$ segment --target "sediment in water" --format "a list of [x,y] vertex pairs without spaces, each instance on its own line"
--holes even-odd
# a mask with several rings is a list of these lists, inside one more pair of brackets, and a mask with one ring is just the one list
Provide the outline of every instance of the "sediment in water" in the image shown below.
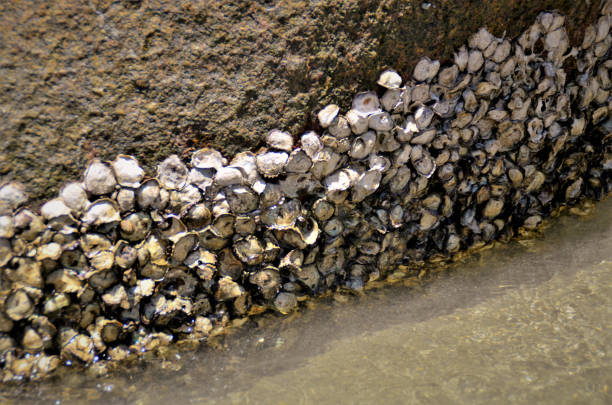
[[582,45],[571,49],[561,14],[544,12],[518,39],[496,38],[483,28],[456,52],[454,64],[447,66],[423,57],[407,81],[391,70],[381,73],[378,90],[356,94],[350,112],[331,104],[317,113],[322,131],[296,135],[274,130],[266,135],[267,148],[254,152],[244,151],[230,161],[210,147],[195,152],[188,166],[175,155],[159,163],[156,178],[147,178],[134,157],[119,155],[113,162],[92,161],[80,181],[68,184],[37,213],[27,207],[26,191],[18,182],[0,186],[0,344],[4,380],[41,377],[51,372],[63,361],[90,364],[132,358],[179,340],[200,340],[224,330],[231,321],[271,309],[287,314],[308,298],[337,289],[357,290],[402,268],[411,268],[535,228],[556,208],[584,199],[598,199],[610,193],[612,161],[610,60],[612,1],[602,4],[601,17],[585,30]]

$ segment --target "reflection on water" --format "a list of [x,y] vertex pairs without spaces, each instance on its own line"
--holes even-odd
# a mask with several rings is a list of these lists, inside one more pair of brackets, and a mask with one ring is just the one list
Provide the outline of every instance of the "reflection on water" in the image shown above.
[[352,403],[591,403],[612,403],[612,199],[607,199],[587,217],[561,217],[540,239],[500,246],[477,255],[440,276],[437,281],[418,287],[393,286],[370,292],[364,296],[347,298],[345,302],[319,300],[311,308],[286,319],[270,316],[259,320],[259,325],[249,324],[219,343],[223,349],[205,349],[195,353],[190,352],[110,376],[98,378],[74,373],[60,380],[24,387],[3,387],[0,399],[10,403],[77,403],[86,399],[101,403]]

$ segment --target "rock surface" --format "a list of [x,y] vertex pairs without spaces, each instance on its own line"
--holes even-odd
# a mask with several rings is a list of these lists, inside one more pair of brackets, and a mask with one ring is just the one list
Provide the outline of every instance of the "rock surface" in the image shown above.
[[448,61],[453,50],[480,26],[487,26],[494,35],[514,36],[533,21],[539,11],[556,8],[568,17],[568,25],[574,45],[573,28],[592,22],[599,8],[597,1],[553,0],[518,0],[464,1],[459,7],[454,0],[436,0],[429,3],[389,0],[312,1],[238,1],[228,4],[222,1],[94,0],[87,2],[72,0],[52,1],[16,0],[0,4],[0,183],[13,179],[25,182],[34,200],[54,195],[65,181],[77,177],[90,158],[110,159],[120,152],[135,155],[149,169],[174,152],[186,157],[193,149],[208,145],[222,150],[227,157],[243,149],[264,145],[265,136],[272,127],[288,131],[296,138],[318,122],[312,112],[333,101],[346,111],[356,91],[374,87],[380,71],[391,67],[406,77],[423,55]]

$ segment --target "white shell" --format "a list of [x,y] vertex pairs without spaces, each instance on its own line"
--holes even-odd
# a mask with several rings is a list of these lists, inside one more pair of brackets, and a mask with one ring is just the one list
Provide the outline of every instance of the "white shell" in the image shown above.
[[[379,100],[375,92],[372,91],[368,92],[361,92],[356,94],[353,100],[352,105],[352,109],[358,112],[368,114],[380,111],[381,108]],[[349,121],[350,124],[350,118]]]
[[319,112],[317,116],[321,127],[326,128],[330,126],[334,121],[337,117],[339,112],[339,107],[334,104],[330,104],[325,107],[321,110]]
[[429,107],[423,106],[416,111],[415,116],[415,120],[417,127],[421,130],[427,128],[430,124],[433,118],[434,114],[432,110]]
[[468,59],[468,52],[467,47],[463,46],[455,53],[454,54],[454,63],[456,64],[460,71],[464,71],[467,67]]
[[157,181],[152,179],[143,183],[137,191],[137,201],[140,206],[144,208],[152,207],[159,197],[160,195],[160,189],[159,185]]
[[238,168],[234,167],[223,167],[219,168],[214,177],[214,181],[218,186],[223,187],[238,184],[242,184],[243,180],[243,175],[242,171]]
[[471,36],[468,43],[470,48],[476,48],[481,50],[485,50],[491,43],[495,38],[487,29],[483,27],[476,33]]
[[284,195],[291,198],[298,198],[300,192],[303,192],[309,194],[313,192],[315,188],[319,183],[315,181],[310,173],[293,173],[287,175],[285,179],[280,181],[279,184],[281,190]]
[[118,184],[122,186],[131,187],[135,188],[140,186],[140,183],[144,176],[144,170],[139,165],[138,160],[130,156],[120,155],[112,162],[112,165]]
[[118,208],[113,201],[106,199],[102,199],[94,202],[89,206],[82,219],[83,223],[90,225],[97,225],[106,224],[114,222],[118,222],[121,220]]
[[401,86],[402,80],[401,76],[397,72],[393,70],[387,70],[380,74],[377,84],[388,89],[397,89]]
[[49,201],[44,204],[41,208],[41,214],[45,219],[50,220],[62,216],[70,215],[71,209],[67,206],[65,204],[62,199],[58,198]]
[[310,131],[301,136],[302,150],[312,159],[317,153],[323,149],[323,145],[321,141],[319,136],[314,132]]
[[10,182],[0,186],[0,200],[5,201],[11,205],[13,209],[15,209],[20,206],[26,203],[28,199],[25,189],[25,187],[23,184],[16,182]]
[[351,128],[352,132],[358,135],[362,134],[368,130],[368,118],[367,113],[363,113],[358,111],[354,109],[350,109],[346,114],[346,118]]
[[204,192],[205,192],[213,185],[214,169],[202,169],[192,168],[189,173],[187,179],[189,183],[194,185]]
[[251,152],[241,152],[234,157],[230,163],[231,166],[241,168],[248,183],[252,185],[260,178],[259,174],[257,170],[256,161],[256,156]]
[[351,185],[351,178],[349,174],[346,170],[341,169],[333,173],[324,179],[324,184],[327,191],[341,191],[348,190]]
[[508,40],[504,40],[500,45],[498,45],[494,53],[491,58],[494,62],[499,63],[503,62],[510,54],[512,48],[511,44]]
[[203,148],[192,153],[191,166],[200,169],[214,169],[216,170],[227,164],[227,160],[216,150],[211,148]]
[[285,169],[287,173],[305,173],[311,168],[312,164],[312,160],[308,156],[302,149],[299,148],[290,153]]
[[351,135],[351,129],[348,122],[346,118],[340,115],[337,120],[328,127],[328,130],[330,134],[338,138],[343,138],[347,137]]
[[84,181],[85,189],[94,195],[100,195],[109,193],[113,191],[117,183],[112,168],[98,160],[94,160],[89,166],[85,172]]
[[459,68],[457,65],[453,65],[450,67],[448,67],[441,70],[438,77],[438,80],[441,85],[446,87],[450,87],[454,86],[454,85],[459,73]]
[[484,62],[484,58],[482,53],[478,50],[470,50],[468,58],[467,69],[469,73],[474,73],[478,71],[483,66]]
[[89,205],[89,201],[87,197],[87,194],[83,187],[81,183],[72,182],[66,185],[61,189],[60,193],[60,197],[63,201],[73,212],[78,213],[82,212]]
[[266,137],[266,141],[268,145],[272,148],[277,149],[288,152],[291,152],[293,144],[293,137],[289,133],[274,129],[269,132]]
[[374,193],[378,189],[380,182],[382,178],[382,174],[377,170],[368,170],[360,176],[355,185],[354,185],[352,197],[353,202],[360,202],[368,196]]
[[388,112],[381,112],[377,113],[374,113],[369,116],[368,120],[368,124],[370,128],[378,131],[390,131],[394,126],[393,121],[390,116]]
[[313,160],[313,167],[311,168],[311,172],[317,179],[321,179],[330,174],[336,169],[340,162],[341,156],[337,153],[336,153],[331,149],[326,147],[316,154]]
[[396,109],[400,108],[402,104],[402,90],[398,89],[388,89],[383,95],[380,101],[383,107],[387,111],[392,112]]
[[122,188],[117,194],[116,198],[115,198],[117,202],[121,212],[126,212],[131,210],[134,208],[136,199],[136,194],[134,190],[127,188]]
[[5,215],[7,216],[0,216],[0,238],[10,238],[14,235],[15,227],[15,222],[13,216]]
[[372,151],[376,143],[376,136],[373,131],[369,131],[355,139],[349,153],[350,156],[355,159],[362,159],[368,156]]
[[433,61],[427,57],[422,57],[417,64],[414,69],[413,76],[415,80],[420,81],[427,81],[433,79],[436,75],[440,67],[440,63],[437,59]]
[[285,152],[266,152],[261,154],[257,155],[256,159],[256,163],[258,171],[265,177],[271,178],[276,177],[281,174],[287,162],[288,158],[288,154]]
[[188,172],[186,165],[176,155],[171,155],[158,165],[157,170],[157,177],[160,185],[169,190],[183,188],[187,182]]

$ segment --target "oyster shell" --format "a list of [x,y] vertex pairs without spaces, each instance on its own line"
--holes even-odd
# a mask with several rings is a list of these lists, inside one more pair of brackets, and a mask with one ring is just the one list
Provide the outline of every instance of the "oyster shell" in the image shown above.
[[111,193],[117,184],[112,168],[108,165],[96,159],[88,167],[84,175],[84,185],[86,190],[93,195],[101,195]]

